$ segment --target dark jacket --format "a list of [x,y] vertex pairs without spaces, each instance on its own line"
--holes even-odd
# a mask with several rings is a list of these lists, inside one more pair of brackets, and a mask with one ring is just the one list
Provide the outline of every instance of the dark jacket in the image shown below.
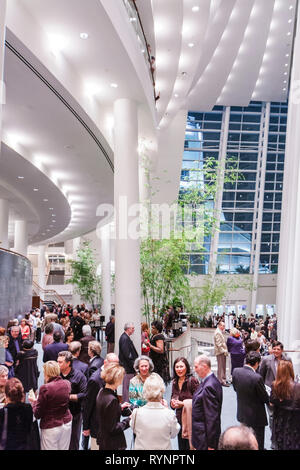
[[208,450],[208,448],[217,449],[219,439],[221,432],[221,412],[223,396],[222,386],[213,373],[204,379],[193,396],[192,407],[192,443],[196,450]]
[[15,375],[22,383],[26,394],[31,388],[35,391],[38,389],[38,379],[39,373],[37,363],[38,353],[34,348],[29,350],[24,350],[18,353],[16,358],[19,363],[17,367],[15,367]]
[[97,399],[97,413],[99,421],[99,427],[97,437],[97,442],[101,450],[126,450],[126,440],[124,434],[124,430],[128,428],[130,418],[127,418],[120,422],[121,412],[121,407],[116,394],[113,390],[106,388],[102,388],[98,394]]
[[233,387],[237,394],[237,420],[242,423],[246,424],[247,426],[254,427],[266,426],[268,424],[265,407],[265,403],[269,403],[269,397],[266,391],[262,377],[246,364],[244,367],[234,369],[232,379]]
[[227,348],[229,353],[232,354],[238,354],[244,356],[245,356],[245,351],[244,344],[242,338],[236,338],[232,336],[229,336],[227,340]]
[[114,343],[115,341],[115,325],[112,321],[108,322],[105,329],[105,333],[106,341],[109,343]]
[[78,370],[84,374],[85,376],[86,374],[88,369],[88,365],[85,363],[81,361],[77,358],[73,357],[72,365],[73,369],[77,371]]
[[43,361],[44,363],[48,361],[57,361],[58,355],[59,352],[64,351],[68,351],[68,345],[64,343],[58,342],[54,342],[52,343],[47,345],[44,350]]
[[94,372],[89,379],[87,385],[87,391],[86,396],[83,403],[83,430],[90,430],[91,436],[96,439],[99,428],[99,422],[98,415],[96,411],[96,401],[99,390],[106,386],[102,378],[101,380],[101,370],[99,369]]
[[125,368],[126,374],[135,374],[135,369],[134,371],[133,365],[135,360],[138,356],[138,354],[132,341],[125,331],[121,336],[119,340],[119,357],[120,365],[121,365]]
[[104,363],[104,359],[100,356],[95,356],[90,360],[86,374],[88,380],[90,378],[93,373],[102,367]]
[[78,414],[81,412],[82,404],[83,399],[85,398],[87,385],[87,380],[84,374],[83,375],[80,371],[76,371],[72,368],[70,372],[67,376],[61,375],[62,378],[69,381],[71,385],[71,390],[70,394],[74,394],[78,395],[78,402],[69,401],[69,408],[73,416]]
[[[264,356],[260,364],[260,366],[258,370],[259,373],[262,377],[265,384],[270,387],[272,386],[272,382],[274,381],[276,377],[276,372],[275,357],[273,354],[266,356]],[[282,359],[287,361],[292,362],[290,357],[283,353],[282,355]]]
[[33,406],[34,416],[38,419],[40,419],[40,429],[48,429],[60,426],[69,422],[72,420],[72,415],[69,409],[69,397],[71,390],[71,386],[69,382],[64,380],[60,377],[55,377],[46,384],[41,386],[39,392],[38,400]]
[[79,360],[87,364],[89,364],[90,356],[89,358],[88,351],[88,346],[89,342],[94,341],[95,341],[95,337],[88,335],[89,336],[84,336],[84,337],[80,339],[81,347],[80,355],[79,356]]
[[72,329],[74,333],[74,341],[81,341],[79,340],[83,337],[82,328],[85,324],[85,322],[78,314],[76,317],[72,317],[70,320],[70,326]]
[[20,403],[14,404],[7,404],[4,408],[0,409],[0,435],[2,435],[3,426],[4,422],[4,411],[5,407],[8,411],[7,432],[7,438],[6,443],[5,450],[30,450],[30,436],[32,428],[33,420],[33,413],[32,408],[30,404]]
[[9,342],[8,349],[10,352],[13,358],[14,362],[16,362],[17,353],[22,350],[22,344],[23,342],[21,332],[16,340],[19,346],[19,351],[18,350],[17,349],[14,337],[13,339],[10,333],[9,334]]
[[[196,378],[192,376],[188,376],[183,383],[180,391],[177,378],[172,381],[172,390],[171,399],[176,396],[178,400],[182,401],[186,399],[191,399],[198,388],[199,386],[199,382]],[[181,425],[182,421],[182,414],[183,408],[180,408],[176,409],[176,418]]]

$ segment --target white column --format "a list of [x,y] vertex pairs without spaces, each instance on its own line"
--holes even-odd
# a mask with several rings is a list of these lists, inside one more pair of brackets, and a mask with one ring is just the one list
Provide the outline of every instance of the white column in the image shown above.
[[102,298],[102,303],[101,312],[105,317],[107,323],[111,314],[111,270],[110,241],[110,224],[108,224],[101,228],[101,276]]
[[214,217],[216,221],[216,226],[214,232],[212,236],[211,247],[211,253],[209,267],[209,273],[214,277],[216,273],[218,250],[220,221],[222,209],[223,192],[224,184],[225,171],[227,151],[228,133],[229,129],[230,113],[230,107],[226,107],[225,113],[223,118],[222,131],[222,137],[218,162],[217,192],[216,196],[214,212]]
[[[300,148],[300,136],[299,132],[300,122],[300,98],[299,94],[300,70],[299,56],[300,52],[300,24],[298,15],[298,25],[295,39],[293,65],[291,80],[291,91],[289,101],[286,149],[281,222],[279,264],[277,283],[277,308],[279,332],[278,339],[283,342],[285,349],[295,349],[300,350],[300,318],[299,314],[300,296],[300,278],[299,274],[300,258],[300,162],[299,158]],[[293,358],[297,373],[299,372],[300,354]]]
[[[75,261],[76,257],[76,253],[80,246],[81,239],[82,238],[78,237],[74,239],[73,240],[73,258]],[[73,292],[72,297],[72,304],[74,308],[81,303],[81,296],[78,294]],[[74,290],[74,287],[73,288]]]
[[24,220],[16,220],[15,223],[15,228],[14,235],[15,233],[14,242],[14,250],[18,253],[27,256],[28,241],[28,237],[27,222]]
[[39,286],[43,289],[45,289],[46,285],[46,247],[45,245],[41,245],[39,246],[38,257],[38,282]]
[[7,0],[0,0],[0,149],[1,147],[2,124],[2,106],[5,102],[5,89],[3,80],[4,74],[4,64],[5,42],[5,36],[6,14]]
[[140,334],[141,316],[140,271],[140,240],[129,236],[130,226],[136,219],[137,214],[129,216],[128,214],[134,205],[139,203],[139,174],[138,151],[138,124],[137,105],[134,101],[127,99],[120,99],[115,102],[114,107],[115,133],[115,153],[114,162],[115,166],[114,189],[114,196],[116,227],[115,256],[115,305],[116,319],[115,323],[116,339],[116,348],[118,352],[118,343],[120,335],[124,332],[123,326],[127,322],[134,322],[136,331],[132,338],[135,344],[137,351],[141,350]]
[[261,166],[258,168],[259,188],[257,186],[256,191],[259,191],[259,193],[257,202],[258,206],[256,209],[256,217],[253,222],[256,226],[255,232],[255,241],[254,239],[255,249],[253,275],[253,282],[254,288],[252,292],[251,305],[251,312],[256,314],[257,293],[258,285],[259,268],[260,258],[260,249],[261,241],[262,223],[264,200],[264,192],[266,168],[268,147],[268,137],[270,117],[270,103],[266,103],[263,132],[263,141],[261,157],[258,163]]
[[8,232],[9,212],[9,204],[8,200],[2,199],[0,199],[0,247],[5,249],[9,249],[8,236]]

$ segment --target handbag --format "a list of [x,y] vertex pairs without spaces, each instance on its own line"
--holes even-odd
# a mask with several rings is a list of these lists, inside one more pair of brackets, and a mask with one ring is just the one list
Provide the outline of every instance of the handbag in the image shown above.
[[4,413],[3,428],[1,437],[0,442],[0,450],[5,450],[7,441],[7,437],[8,419],[8,411],[6,407],[3,409]]

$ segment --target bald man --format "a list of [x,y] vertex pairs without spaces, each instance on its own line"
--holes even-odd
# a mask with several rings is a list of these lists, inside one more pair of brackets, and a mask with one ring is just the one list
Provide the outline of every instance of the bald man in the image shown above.
[[83,408],[83,436],[86,437],[91,436],[91,450],[100,450],[96,440],[98,429],[98,419],[96,409],[96,402],[97,396],[99,392],[105,385],[104,381],[102,380],[101,375],[102,370],[110,364],[115,363],[119,364],[119,359],[117,355],[113,353],[107,354],[103,365],[101,369],[97,369],[91,376],[88,381],[87,388],[87,392]]
[[244,425],[234,426],[228,428],[221,436],[219,442],[218,450],[259,450],[258,443],[254,432],[251,428]]

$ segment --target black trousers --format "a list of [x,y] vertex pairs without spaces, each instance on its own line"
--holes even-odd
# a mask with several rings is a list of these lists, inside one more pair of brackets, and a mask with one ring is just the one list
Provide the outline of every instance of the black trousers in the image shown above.
[[178,434],[178,446],[179,450],[190,450],[189,439],[183,439],[182,436],[182,428],[181,428]]
[[265,426],[260,426],[256,427],[252,427],[255,433],[259,448],[259,450],[264,450],[265,431]]
[[79,450],[79,446],[81,433],[82,419],[82,414],[81,412],[73,416],[72,423],[72,428],[71,439],[70,443],[69,450]]

